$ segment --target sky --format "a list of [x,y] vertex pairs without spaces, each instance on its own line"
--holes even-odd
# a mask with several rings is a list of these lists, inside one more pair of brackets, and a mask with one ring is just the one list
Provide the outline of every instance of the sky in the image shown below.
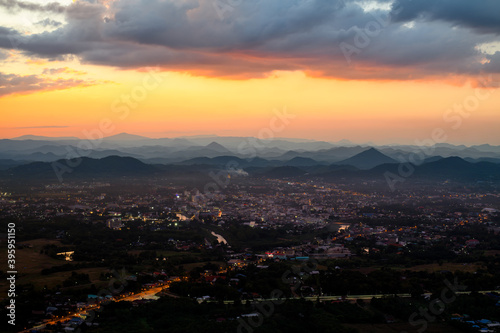
[[373,0],[367,1],[313,0],[100,0],[25,1],[0,0],[0,139],[27,135],[93,137],[108,136],[124,132],[156,138],[202,135],[305,138],[335,142],[344,139],[360,143],[408,143],[500,144],[500,0]]

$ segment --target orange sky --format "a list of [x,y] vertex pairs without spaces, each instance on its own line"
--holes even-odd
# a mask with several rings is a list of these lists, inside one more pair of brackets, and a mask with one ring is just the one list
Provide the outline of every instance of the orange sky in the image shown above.
[[[274,116],[273,110],[286,108],[287,112],[296,116],[282,131],[275,133],[275,137],[297,137],[330,140],[349,139],[358,142],[412,142],[416,139],[425,139],[436,126],[448,130],[450,141],[478,143],[485,142],[500,143],[498,136],[498,108],[500,97],[497,89],[481,89],[481,100],[474,96],[477,90],[467,83],[459,86],[437,81],[350,81],[307,77],[303,72],[280,72],[266,79],[233,80],[192,76],[186,73],[160,72],[153,75],[147,72],[112,70],[95,66],[78,66],[78,71],[88,71],[86,75],[77,75],[94,83],[61,90],[14,94],[0,98],[0,107],[3,116],[1,137],[8,138],[28,134],[55,136],[83,136],[83,131],[98,128],[101,119],[110,119],[115,129],[110,135],[125,132],[154,137],[166,137],[205,134],[257,136],[260,130],[267,127]],[[463,104],[472,97],[479,102],[473,111],[461,114],[454,110],[445,120],[446,111],[456,104]],[[451,116],[463,119],[459,127],[455,129],[457,120]],[[59,78],[67,78],[75,75],[62,73]]]
[[[225,136],[255,136],[271,126],[276,110],[284,110],[295,117],[285,127],[273,131],[274,137],[296,137],[332,141],[347,139],[356,142],[395,143],[413,143],[430,138],[435,127],[445,130],[447,142],[471,144],[485,143],[500,144],[498,132],[500,96],[499,89],[488,78],[490,88],[477,87],[475,83],[482,76],[449,73],[402,79],[405,73],[417,73],[419,68],[408,66],[399,68],[362,61],[349,67],[337,59],[334,68],[325,62],[328,73],[312,68],[266,71],[254,76],[246,74],[222,77],[219,70],[207,71],[205,65],[175,66],[160,66],[152,73],[142,66],[121,67],[93,64],[75,55],[50,59],[18,50],[0,49],[1,72],[9,81],[3,85],[0,77],[1,138],[10,138],[28,134],[54,136],[71,136],[84,137],[86,132],[97,130],[103,120],[109,122],[112,129],[103,134],[110,135],[125,132],[153,137],[171,137],[187,135],[214,134]],[[231,54],[232,64],[227,63],[226,73],[243,59],[263,66],[270,63],[279,68],[276,57],[266,59],[247,54]],[[337,77],[330,72],[336,68],[343,72]],[[296,58],[297,67],[306,67]]]

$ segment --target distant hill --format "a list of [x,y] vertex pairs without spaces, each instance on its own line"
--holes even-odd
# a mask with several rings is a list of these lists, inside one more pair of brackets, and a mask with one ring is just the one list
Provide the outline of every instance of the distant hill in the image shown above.
[[422,162],[424,163],[428,163],[438,161],[444,158],[441,156],[432,156],[427,158]]
[[289,160],[296,157],[310,158],[316,161],[326,162],[331,163],[335,163],[342,160],[346,159],[366,150],[367,147],[355,146],[353,147],[336,147],[327,149],[323,149],[315,151],[307,151],[291,150],[277,157],[277,159],[284,160]]
[[489,162],[484,162],[470,163],[459,157],[449,157],[440,160],[424,164],[418,167],[414,173],[418,176],[425,177],[430,179],[435,178],[462,180],[500,180],[500,165]]
[[151,140],[151,138],[146,137],[132,134],[124,133],[120,133],[115,135],[109,136],[104,138],[104,140],[111,141],[125,141],[144,140]]
[[261,175],[265,177],[274,178],[291,178],[298,177],[302,176],[307,173],[307,172],[300,168],[295,167],[291,166],[284,166],[280,167],[272,168],[262,173]]
[[[303,159],[293,160],[298,164],[305,166],[280,165],[281,161],[273,161],[257,158],[251,160],[241,159],[234,156],[221,156],[213,158],[197,158],[182,162],[186,164],[153,165],[144,163],[137,159],[131,157],[109,156],[101,159],[82,157],[79,164],[73,165],[74,161],[60,160],[53,162],[35,162],[19,165],[27,161],[0,160],[0,177],[4,180],[22,180],[55,182],[59,181],[57,173],[62,174],[64,180],[101,179],[114,179],[126,177],[132,177],[137,178],[151,176],[168,177],[186,182],[195,181],[208,181],[210,172],[230,168],[242,168],[252,176],[272,178],[280,178],[321,179],[348,181],[384,181],[384,176],[388,171],[398,176],[401,163],[386,163],[367,170],[361,170],[351,165],[326,165],[314,164],[315,160]],[[472,163],[458,157],[448,157],[417,165],[409,176],[404,176],[405,180],[426,181],[450,181],[468,182],[487,181],[500,182],[500,164],[488,162],[476,162]],[[381,156],[377,153],[368,152],[365,156]]]
[[247,165],[247,162],[244,160],[234,156],[219,156],[214,158],[204,157],[199,157],[183,161],[176,164],[185,165],[208,165],[219,166],[223,167],[231,163],[231,165],[238,164],[236,165],[242,166]]
[[295,157],[287,161],[283,162],[283,166],[292,166],[299,167],[320,165],[321,163],[315,160],[310,158],[299,157]]
[[17,137],[10,139],[13,140],[36,140],[40,141],[41,140],[48,141],[52,141],[65,140],[63,141],[72,140],[80,140],[79,138],[75,137],[50,137],[44,136],[28,135],[25,135]]
[[[459,157],[448,157],[419,165],[414,167],[414,171],[408,178],[413,179],[446,181],[444,180],[465,181],[500,181],[500,165],[489,162],[480,162],[474,163],[468,162]],[[373,177],[382,175],[386,172],[391,172],[398,175],[399,164],[384,164],[364,172],[363,177]]]
[[205,146],[206,150],[207,149],[221,153],[227,154],[231,154],[231,151],[230,151],[226,148],[220,144],[216,142],[213,142]]
[[113,178],[125,176],[141,176],[153,174],[159,170],[156,166],[146,164],[136,159],[129,157],[110,156],[100,159],[96,159],[84,157],[78,165],[71,167],[75,161],[59,160],[55,162],[36,162],[18,166],[9,169],[4,173],[10,178],[16,178],[44,180],[51,181],[58,180],[57,171],[62,175],[63,179],[86,178],[84,177],[97,178],[104,177],[109,178]]
[[384,164],[399,163],[399,162],[392,158],[382,153],[375,148],[371,148],[364,151],[347,159],[340,161],[334,164],[343,165],[350,165],[360,169],[368,170],[380,165]]
[[30,162],[24,161],[17,161],[9,159],[0,159],[0,170],[6,170],[13,167],[25,164],[27,164]]
[[278,167],[283,166],[306,167],[322,165],[322,163],[309,158],[296,157],[287,161],[269,160],[257,157],[252,159],[244,159],[233,156],[220,156],[212,158],[200,157],[190,159],[177,163],[183,165],[215,165],[223,167],[226,166],[232,166],[236,165],[239,167]]
[[472,163],[483,162],[489,162],[497,164],[500,164],[500,158],[480,158],[476,159],[470,158],[465,158],[465,160]]

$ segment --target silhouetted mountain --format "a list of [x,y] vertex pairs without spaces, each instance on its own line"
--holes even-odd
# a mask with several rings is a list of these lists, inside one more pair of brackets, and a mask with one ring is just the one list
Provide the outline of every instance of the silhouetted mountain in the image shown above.
[[393,163],[397,163],[399,162],[385,155],[373,147],[369,149],[364,151],[354,156],[342,161],[335,163],[341,165],[349,165],[354,166],[357,168],[367,170],[375,167],[379,165]]
[[494,163],[486,162],[470,163],[459,157],[449,157],[433,162],[427,163],[417,167],[415,173],[418,176],[430,178],[450,179],[459,180],[496,180],[500,179],[500,165]]
[[252,137],[227,137],[223,136],[203,137],[183,137],[186,139],[199,145],[206,145],[212,142],[217,142],[228,149],[236,151],[238,148],[242,148],[241,154],[247,154],[254,149],[247,149],[259,146],[258,151],[277,148],[285,151],[293,149],[316,150],[329,148],[334,146],[328,142],[302,139],[275,138],[271,140],[263,140]]
[[236,167],[234,166],[243,167],[272,167],[287,166],[304,167],[319,166],[323,163],[307,158],[297,157],[285,162],[276,160],[268,160],[256,157],[252,159],[242,159],[235,156],[219,156],[213,158],[201,157],[189,159],[175,164],[188,165],[215,165],[223,167]]
[[63,156],[60,155],[56,155],[52,153],[42,153],[39,152],[35,153],[28,153],[24,154],[12,153],[0,153],[0,158],[3,159],[9,159],[19,161],[38,161],[49,162],[57,160],[62,158]]
[[126,133],[120,133],[115,135],[109,136],[104,138],[104,140],[109,141],[128,141],[147,140],[151,140],[151,138],[146,137],[132,134]]
[[483,162],[489,162],[497,164],[500,164],[500,158],[480,158],[476,159],[472,158],[464,158],[464,160],[465,160],[472,163]]
[[281,166],[283,167],[278,167],[269,169],[261,173],[260,175],[265,177],[272,178],[291,178],[298,177],[302,176],[307,173],[307,172],[300,168],[295,167],[291,166]]
[[31,162],[25,161],[19,161],[7,159],[0,159],[0,170],[6,170],[13,167],[21,165],[30,163]]
[[53,154],[53,153],[48,152],[50,153],[33,153],[25,155],[23,155],[23,158],[27,160],[35,161],[39,161],[50,162],[55,161],[61,158],[63,156]]
[[320,165],[321,163],[317,161],[310,158],[299,157],[295,157],[291,159],[291,160],[283,162],[283,166],[307,167],[310,166]]
[[63,141],[72,140],[80,140],[79,138],[75,137],[50,137],[44,136],[28,135],[24,135],[22,136],[13,138],[10,140],[36,140],[41,141],[39,140],[50,141],[58,141],[65,140]]
[[220,156],[212,158],[205,157],[201,157],[190,159],[176,164],[187,165],[215,165],[223,167],[229,164],[234,165],[246,165],[247,162],[237,157],[233,156]]
[[246,159],[247,165],[247,166],[262,167],[267,167],[273,165],[279,166],[279,161],[271,161],[258,157],[256,157],[251,159]]
[[242,159],[235,156],[219,156],[212,158],[204,157],[200,157],[191,159],[176,163],[174,164],[183,165],[203,165],[218,166],[222,168],[226,168],[232,169],[248,167],[259,167],[278,166],[282,165],[280,161],[269,161],[265,159],[260,158],[246,159]]
[[213,142],[205,146],[205,148],[210,150],[226,154],[231,154],[231,151],[230,151],[226,148],[220,144],[216,142]]
[[352,146],[356,146],[359,144],[356,144],[350,141],[350,140],[343,139],[336,142],[330,142],[333,144],[337,146],[342,146],[347,147]]
[[486,152],[500,153],[500,146],[494,146],[487,144],[484,144],[480,145],[473,146],[470,148],[473,148],[479,151]]
[[332,163],[340,161],[351,157],[367,149],[366,147],[356,146],[354,147],[336,147],[328,149],[324,149],[316,151],[303,151],[295,150],[289,151],[282,155],[276,158],[282,160],[289,160],[295,157],[311,158],[317,161]]
[[[409,176],[403,178],[426,180],[437,180],[442,181],[446,180],[463,181],[488,181],[486,180],[496,181],[500,181],[500,165],[488,162],[484,162],[470,163],[459,157],[448,157],[413,167],[413,171]],[[395,175],[399,175],[401,164],[384,164],[364,172],[362,176],[367,177],[374,177],[383,175],[387,172],[391,172]],[[407,170],[406,165],[404,170]]]
[[14,153],[31,149],[35,149],[42,146],[49,145],[65,145],[68,143],[61,141],[48,141],[26,140],[18,140],[0,139],[0,153]]
[[[270,140],[262,140],[251,137],[235,137],[203,136],[183,138],[167,138],[153,139],[142,136],[125,133],[121,133],[93,141],[71,137],[54,138],[38,136],[24,136],[11,140],[0,140],[0,159],[9,159],[23,161],[52,161],[74,155],[82,146],[93,151],[86,157],[97,158],[115,155],[133,157],[146,161],[166,163],[176,163],[199,157],[213,157],[233,155],[246,161],[246,166],[281,166],[286,165],[304,167],[313,166],[315,160],[318,164],[349,163],[359,168],[366,169],[384,163],[393,162],[380,156],[365,160],[356,155],[370,149],[366,146],[337,146],[332,143],[320,141],[301,139],[277,138]],[[424,151],[428,157],[435,155],[446,157],[455,156],[483,161],[493,161],[500,158],[500,146],[482,145],[468,147],[462,145],[440,144],[433,147],[423,147],[408,145],[388,145],[375,147],[378,152],[392,159],[410,159]],[[248,158],[263,158],[250,163]],[[347,145],[351,142],[339,142]]]
[[160,170],[155,166],[146,164],[134,158],[128,157],[109,156],[102,159],[85,158],[81,158],[79,165],[75,161],[59,160],[51,163],[47,162],[36,162],[8,169],[5,174],[12,178],[34,178],[40,180],[48,180],[53,181],[59,179],[57,173],[65,179],[81,178],[84,177],[97,178],[101,177],[112,178],[126,176],[139,176],[150,175]]
[[428,158],[427,158],[422,162],[424,163],[428,163],[438,161],[444,158],[441,156],[433,156]]
[[30,148],[23,150],[19,150],[15,151],[16,154],[21,155],[33,153],[52,153],[56,155],[63,156],[69,153],[67,152],[70,151],[76,151],[77,149],[75,146],[51,144],[52,145],[45,145],[32,148]]

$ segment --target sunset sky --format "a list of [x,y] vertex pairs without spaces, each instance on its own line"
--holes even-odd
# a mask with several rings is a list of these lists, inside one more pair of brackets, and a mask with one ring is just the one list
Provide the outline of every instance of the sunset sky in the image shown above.
[[212,134],[224,136],[258,136],[279,112],[291,114],[293,118],[273,133],[274,137],[288,137],[335,141],[346,139],[360,143],[410,143],[431,139],[436,129],[441,129],[447,143],[500,145],[500,0],[390,0],[354,1],[319,0],[96,0],[34,1],[0,0],[0,138],[11,138],[27,134],[84,137],[84,133],[99,129],[104,119],[114,128],[106,136],[124,132],[157,138]]

